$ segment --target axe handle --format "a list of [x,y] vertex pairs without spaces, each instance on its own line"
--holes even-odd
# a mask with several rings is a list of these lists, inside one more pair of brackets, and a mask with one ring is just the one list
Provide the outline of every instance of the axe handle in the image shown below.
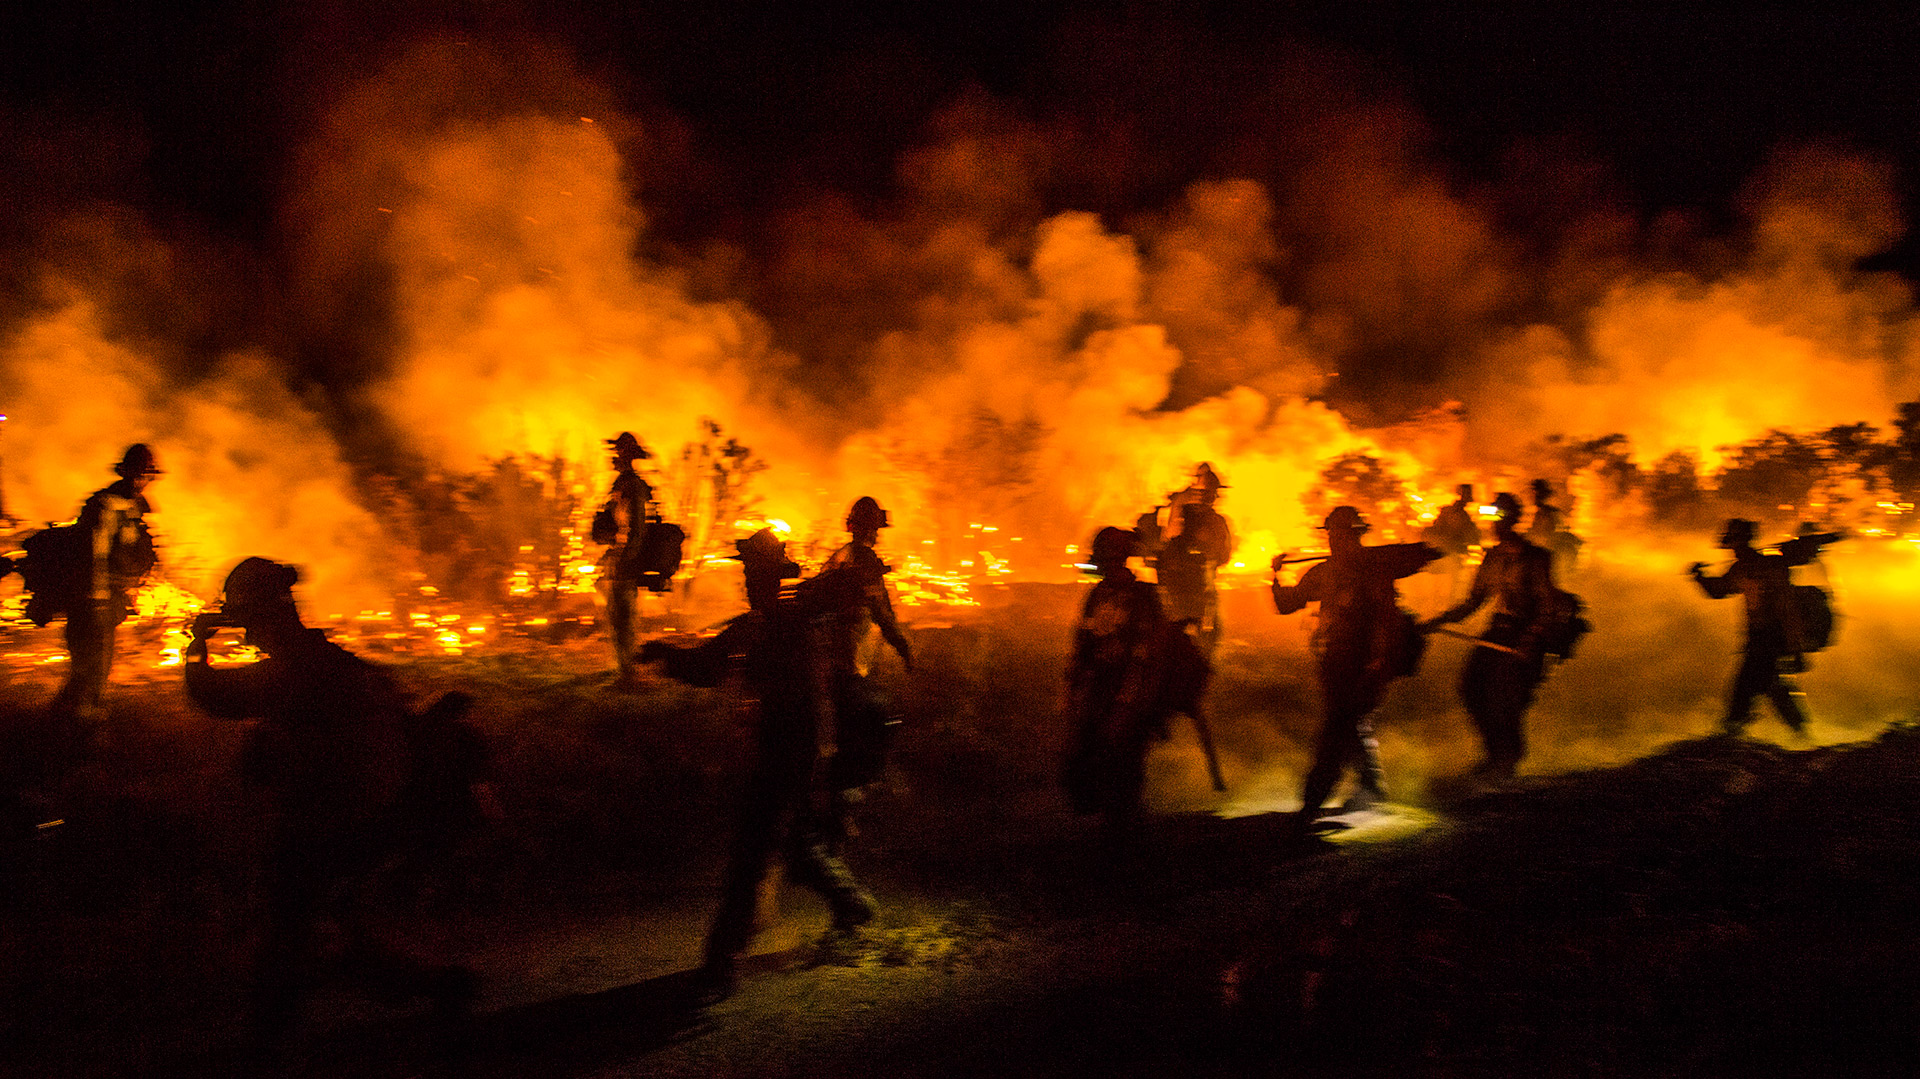
[[1511,646],[1489,641],[1462,631],[1444,627],[1436,627],[1433,631],[1470,642],[1482,647],[1489,648],[1520,657],[1525,658],[1526,652]]

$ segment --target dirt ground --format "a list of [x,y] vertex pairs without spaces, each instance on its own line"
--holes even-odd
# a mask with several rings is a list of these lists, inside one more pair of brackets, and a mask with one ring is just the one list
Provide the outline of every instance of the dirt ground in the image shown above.
[[[460,658],[386,657],[420,699],[456,686],[477,694],[510,819],[471,845],[409,914],[421,942],[475,967],[483,981],[475,1021],[448,1043],[418,1005],[380,1003],[331,983],[311,1003],[283,1072],[312,1076],[993,1075],[1700,1075],[1911,1074],[1920,1060],[1920,837],[1920,732],[1885,720],[1895,689],[1834,691],[1814,742],[1709,738],[1730,637],[1715,623],[1701,668],[1662,665],[1622,705],[1619,673],[1652,645],[1620,641],[1577,658],[1542,691],[1528,776],[1505,791],[1470,791],[1448,779],[1471,759],[1472,742],[1448,696],[1464,645],[1397,690],[1381,715],[1389,786],[1410,808],[1325,850],[1286,851],[1277,836],[1314,722],[1303,631],[1232,595],[1211,717],[1231,790],[1209,791],[1191,728],[1183,723],[1152,760],[1154,827],[1133,859],[1110,863],[1056,792],[1059,678],[1076,589],[1034,585],[984,610],[917,617],[918,671],[880,668],[909,711],[887,780],[871,793],[848,861],[881,900],[880,921],[852,935],[829,934],[825,909],[804,891],[781,890],[735,997],[703,1011],[686,1004],[745,757],[745,715],[728,693],[657,684],[633,695],[608,690],[599,642],[541,643]],[[65,822],[10,838],[0,870],[4,1073],[58,1076],[235,1074],[248,958],[259,937],[260,806],[233,774],[243,732],[193,711],[171,672],[122,669],[106,721],[82,739],[39,716],[58,671],[11,667],[1,714],[9,781],[36,822]]]

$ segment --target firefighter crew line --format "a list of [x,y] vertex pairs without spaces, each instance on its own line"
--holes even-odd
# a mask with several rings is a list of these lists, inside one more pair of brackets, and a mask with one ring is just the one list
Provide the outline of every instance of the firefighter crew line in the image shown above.
[[[270,918],[253,990],[254,1034],[264,1045],[284,1036],[315,979],[317,920],[329,913],[349,939],[345,958],[379,994],[431,999],[438,1014],[458,1015],[476,991],[472,973],[435,957],[412,954],[371,932],[370,895],[391,893],[395,867],[417,866],[499,815],[485,743],[464,717],[473,700],[457,691],[416,713],[390,676],[303,624],[293,595],[298,568],[250,556],[228,575],[220,602],[195,618],[183,662],[187,696],[215,717],[254,720],[241,770],[277,801],[268,878]],[[852,931],[876,917],[876,903],[845,860],[863,790],[881,778],[899,710],[867,669],[865,641],[876,632],[911,672],[913,645],[894,614],[878,538],[893,522],[875,498],[857,498],[843,519],[848,540],[809,578],[765,528],[736,542],[749,610],[696,648],[635,640],[638,591],[665,592],[680,566],[685,532],[662,517],[636,464],[653,456],[634,434],[606,439],[614,476],[589,532],[599,545],[617,691],[637,689],[645,666],[693,686],[717,687],[737,670],[756,704],[754,758],[737,811],[728,866],[697,982],[704,1000],[727,996],[754,935],[756,903],[776,857],[791,880],[822,894],[836,931]],[[1417,542],[1369,546],[1364,515],[1339,505],[1322,520],[1327,555],[1272,559],[1271,598],[1280,616],[1318,607],[1312,645],[1323,713],[1289,837],[1311,843],[1323,807],[1351,771],[1348,811],[1388,799],[1371,720],[1391,681],[1414,674],[1434,632],[1474,642],[1458,691],[1485,750],[1473,774],[1494,784],[1511,777],[1525,754],[1524,718],[1552,658],[1567,658],[1588,628],[1579,599],[1558,586],[1557,572],[1578,550],[1544,481],[1535,481],[1533,525],[1523,534],[1520,498],[1496,494],[1491,544],[1461,593],[1465,552],[1482,542],[1468,485]],[[1202,704],[1222,630],[1217,575],[1233,550],[1231,523],[1216,507],[1228,485],[1204,462],[1187,485],[1127,528],[1102,527],[1089,544],[1090,571],[1099,578],[1083,599],[1066,668],[1064,790],[1075,811],[1098,816],[1110,852],[1124,855],[1141,840],[1145,757],[1178,715],[1194,722],[1216,789],[1225,789]],[[87,498],[75,523],[30,535],[19,558],[0,559],[0,576],[18,572],[31,596],[24,613],[39,626],[63,618],[71,667],[50,709],[84,732],[100,723],[117,628],[157,557],[145,516],[158,511],[146,492],[164,474],[150,446],[134,444],[111,469],[120,478]],[[1717,577],[1697,562],[1689,572],[1709,598],[1743,597],[1747,634],[1721,726],[1742,733],[1763,696],[1791,729],[1804,730],[1807,715],[1793,680],[1833,632],[1827,593],[1790,576],[1841,536],[1807,531],[1767,552],[1755,547],[1755,522],[1733,519],[1719,538],[1733,563]],[[1400,607],[1398,582],[1445,558],[1450,607],[1424,622]],[[207,641],[225,627],[240,629],[265,658],[239,667],[211,668]],[[1478,635],[1447,628],[1487,608],[1491,619]],[[1154,566],[1158,580],[1147,583],[1130,566],[1137,559]]]

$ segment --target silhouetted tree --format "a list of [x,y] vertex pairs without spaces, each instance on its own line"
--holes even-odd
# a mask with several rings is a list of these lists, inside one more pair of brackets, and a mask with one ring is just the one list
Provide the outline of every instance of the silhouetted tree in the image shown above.
[[1687,529],[1701,527],[1710,516],[1700,479],[1697,458],[1689,452],[1676,450],[1661,458],[1647,474],[1643,488],[1650,520],[1672,528]]
[[1303,503],[1314,526],[1319,525],[1329,510],[1338,505],[1350,505],[1359,510],[1379,532],[1380,539],[1391,541],[1414,534],[1419,525],[1411,511],[1412,503],[1405,485],[1378,459],[1368,454],[1352,453],[1334,459],[1321,472],[1319,484],[1304,496]]
[[1730,448],[1732,452],[1717,475],[1719,500],[1728,513],[1776,525],[1799,517],[1812,500],[1813,489],[1821,482],[1827,466],[1820,438],[1775,429],[1759,439]]

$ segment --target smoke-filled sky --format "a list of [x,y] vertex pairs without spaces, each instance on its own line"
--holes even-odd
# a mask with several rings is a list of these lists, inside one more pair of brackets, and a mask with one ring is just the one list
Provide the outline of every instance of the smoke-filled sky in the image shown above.
[[130,440],[153,440],[171,471],[155,495],[178,553],[213,565],[255,552],[301,561],[340,589],[379,578],[383,527],[356,492],[367,469],[465,469],[513,452],[585,454],[621,428],[670,449],[710,415],[766,457],[769,509],[803,521],[830,520],[850,496],[871,489],[928,536],[988,519],[1063,542],[1152,504],[1205,458],[1226,473],[1241,532],[1269,548],[1304,538],[1300,495],[1329,456],[1371,451],[1430,488],[1497,474],[1534,438],[1624,433],[1643,461],[1790,429],[1890,420],[1894,403],[1915,397],[1913,182],[1920,169],[1920,16],[1657,5],[564,5],[475,2],[446,4],[10,5],[0,36],[0,386],[7,509],[30,518],[65,516]]

